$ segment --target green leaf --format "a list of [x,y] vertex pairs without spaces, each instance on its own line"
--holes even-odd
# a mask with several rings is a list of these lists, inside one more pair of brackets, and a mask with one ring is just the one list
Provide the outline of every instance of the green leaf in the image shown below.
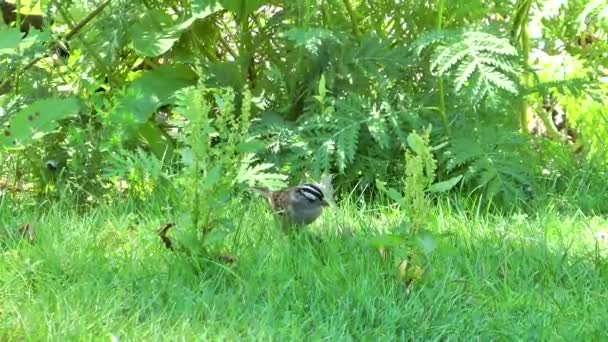
[[386,247],[401,247],[406,244],[406,240],[404,236],[393,234],[385,234],[376,236],[369,238],[368,242],[371,246],[375,248]]
[[222,9],[221,5],[215,1],[203,1],[199,0],[192,4],[192,8],[193,16],[174,22],[172,18],[164,12],[160,11],[150,11],[143,15],[137,23],[132,28],[131,42],[135,51],[142,56],[155,57],[167,52],[179,39],[184,31],[189,28],[198,19],[203,19],[216,12]]
[[222,176],[222,172],[223,168],[219,165],[215,165],[206,175],[205,184],[205,188],[207,189],[211,189],[218,183]]
[[281,37],[282,36],[294,42],[295,47],[303,47],[309,52],[314,55],[317,55],[322,44],[326,40],[331,40],[335,39],[335,35],[333,31],[327,29],[317,28],[301,29],[303,28],[293,28],[281,33]]
[[146,122],[151,116],[160,106],[168,104],[173,104],[175,100],[175,93],[179,90],[195,84],[195,75],[188,67],[181,65],[163,65],[157,69],[143,72],[141,76],[132,82],[127,91],[122,101],[123,106],[132,114],[138,122]]
[[264,149],[266,145],[262,142],[258,140],[253,139],[251,140],[246,142],[242,142],[238,144],[237,149],[238,152],[243,153],[256,153]]
[[269,0],[221,0],[221,3],[225,9],[229,10],[235,14],[239,17],[247,16],[256,10],[264,4],[269,3]]
[[208,83],[210,87],[231,87],[234,89],[242,89],[245,84],[242,74],[240,64],[233,61],[226,61],[228,62],[214,63],[210,63],[208,66]]
[[429,189],[430,192],[443,192],[448,191],[454,187],[463,177],[463,175],[459,175],[448,180],[432,184]]
[[338,166],[341,173],[345,171],[348,164],[353,162],[357,150],[359,134],[361,123],[359,122],[351,122],[347,121],[344,122],[345,128],[339,131],[336,141],[336,154]]
[[21,42],[22,34],[19,29],[15,28],[9,28],[7,29],[0,30],[0,55],[14,53]]
[[285,180],[288,178],[284,175],[269,172],[269,170],[275,166],[269,163],[262,163],[252,166],[255,161],[254,155],[250,154],[245,156],[243,160],[240,168],[235,178],[235,183],[243,183],[252,186],[257,184],[272,189],[282,188],[286,186]]
[[198,19],[202,19],[214,13],[223,9],[223,7],[219,1],[215,0],[193,0],[191,5],[193,17]]
[[204,237],[204,245],[211,248],[220,246],[228,235],[228,231],[226,229],[222,229],[218,227],[213,227],[216,229],[214,229]]
[[403,201],[403,196],[397,191],[393,189],[386,186],[386,183],[379,180],[376,180],[376,184],[379,190],[380,190],[385,193],[393,200],[400,203]]
[[66,99],[50,98],[35,102],[25,109],[16,114],[9,122],[8,127],[4,128],[0,138],[0,146],[15,146],[19,144],[26,144],[30,142],[35,134],[39,133],[46,134],[52,132],[57,126],[57,121],[64,118],[77,115],[79,108],[79,104],[77,100],[73,98]]
[[24,50],[30,48],[34,46],[39,46],[46,43],[51,43],[52,38],[49,31],[42,32],[37,30],[30,30],[27,36],[21,41],[20,45],[20,49]]
[[169,137],[156,125],[149,121],[141,125],[139,132],[140,136],[146,141],[149,146],[152,153],[160,160],[170,160],[173,155],[173,143]]
[[421,232],[419,237],[416,238],[416,241],[417,245],[422,251],[425,255],[428,255],[434,251],[437,247],[437,243],[435,239],[430,233],[426,232]]
[[131,29],[132,34],[131,39],[134,50],[141,56],[154,57],[158,56],[168,51],[179,38],[182,32],[176,29],[173,21],[169,15],[160,11],[150,11],[145,14]]
[[322,100],[323,99],[326,97],[326,84],[324,75],[321,75],[319,82],[318,88],[319,96]]
[[432,147],[431,150],[432,151],[436,151],[442,149],[444,147],[448,146],[449,144],[448,142],[444,142],[440,144]]
[[[41,16],[45,14],[41,9],[41,0],[21,0],[20,3],[21,7],[19,8],[18,12],[23,15],[41,15]],[[16,4],[16,0],[9,1]]]
[[407,140],[409,146],[416,154],[420,155],[424,154],[426,148],[425,147],[424,141],[422,139],[419,135],[415,133],[412,133],[408,135]]

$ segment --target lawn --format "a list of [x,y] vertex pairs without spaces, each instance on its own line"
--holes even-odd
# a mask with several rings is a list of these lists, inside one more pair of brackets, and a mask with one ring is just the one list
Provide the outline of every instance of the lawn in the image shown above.
[[[522,214],[483,215],[456,205],[441,204],[435,207],[436,224],[428,228],[436,234],[439,248],[430,257],[423,278],[414,282],[408,295],[394,264],[384,261],[369,243],[369,237],[385,229],[400,213],[388,208],[362,209],[346,204],[326,214],[301,236],[285,236],[276,229],[263,205],[240,206],[241,224],[225,240],[236,260],[232,265],[165,249],[156,232],[167,220],[155,205],[142,212],[124,205],[80,211],[58,204],[43,213],[17,209],[5,203],[0,208],[1,253],[0,266],[0,340],[275,340],[475,340],[599,340],[606,334],[608,314],[605,308],[608,272],[602,247],[594,241],[594,234],[603,228],[603,218],[574,213],[560,213],[549,205],[533,217]],[[17,226],[29,222],[37,235],[33,243],[16,237]],[[347,226],[353,235],[336,234]],[[169,236],[178,234],[181,227],[174,227]],[[309,239],[312,233],[321,239]]]

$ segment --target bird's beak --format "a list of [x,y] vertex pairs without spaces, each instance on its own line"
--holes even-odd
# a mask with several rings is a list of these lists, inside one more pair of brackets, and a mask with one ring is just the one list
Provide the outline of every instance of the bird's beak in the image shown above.
[[322,200],[321,204],[323,204],[321,205],[325,207],[329,206],[329,204],[326,200]]

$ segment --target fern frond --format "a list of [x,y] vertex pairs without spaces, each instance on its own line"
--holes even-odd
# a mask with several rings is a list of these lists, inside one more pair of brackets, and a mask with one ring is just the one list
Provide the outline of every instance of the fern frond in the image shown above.
[[435,70],[435,73],[439,75],[444,75],[445,74],[456,65],[462,63],[466,58],[469,55],[470,51],[462,46],[453,46],[449,47],[439,48],[440,53],[435,56],[434,57],[431,63],[431,70]]
[[478,67],[478,63],[470,63],[468,64],[462,64],[459,66],[457,74],[458,74],[457,78],[455,79],[456,91],[460,91],[465,84],[471,77]]
[[414,47],[414,51],[417,56],[420,57],[425,49],[430,48],[438,44],[444,43],[454,37],[458,37],[457,33],[445,30],[439,31],[432,31],[428,32],[420,37],[413,43]]
[[337,161],[338,167],[341,173],[343,173],[347,166],[347,164],[352,163],[354,159],[358,145],[358,140],[361,122],[356,121],[349,124],[347,123],[346,127],[340,131],[337,137],[336,149],[337,157]]
[[388,148],[390,141],[389,131],[388,130],[385,119],[381,114],[381,112],[375,108],[372,108],[370,115],[369,121],[367,123],[367,128],[371,135],[373,140],[379,145],[382,150]]
[[448,32],[441,34],[434,32],[420,38],[415,44],[415,48],[419,56],[422,49],[439,45],[431,56],[430,65],[430,71],[439,77],[453,76],[455,89],[457,93],[466,88],[468,92],[467,97],[471,98],[475,107],[488,96],[503,91],[516,95],[519,91],[516,79],[519,74],[517,63],[517,51],[507,40],[486,32],[474,31],[466,31],[461,33]]
[[528,154],[529,148],[527,140],[517,133],[497,128],[494,129],[481,125],[481,130],[468,129],[452,138],[449,147],[442,157],[449,173],[457,174],[464,171],[464,183],[481,192],[488,198],[495,198],[504,202],[510,202],[525,195],[524,186],[531,184],[533,179],[529,162],[533,158]]
[[313,156],[313,168],[316,173],[321,173],[326,170],[331,170],[331,156],[335,150],[335,141],[331,140],[327,140],[329,141],[324,142],[321,146]]

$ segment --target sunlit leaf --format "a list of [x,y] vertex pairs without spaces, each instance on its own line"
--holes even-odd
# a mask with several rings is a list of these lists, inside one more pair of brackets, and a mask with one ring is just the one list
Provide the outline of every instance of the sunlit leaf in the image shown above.
[[151,151],[158,159],[163,160],[163,159],[168,160],[172,158],[173,152],[173,143],[165,133],[156,125],[149,121],[140,126],[139,133],[142,138],[146,141]]
[[0,30],[0,55],[5,54],[12,53],[16,50],[19,45],[21,41],[22,33],[16,28],[9,28]]
[[169,15],[160,11],[149,11],[130,29],[132,33],[131,38],[133,47],[137,53],[143,56],[153,57],[158,56],[169,50],[181,35],[181,31],[175,28],[175,24]]
[[2,133],[0,136],[0,145],[5,146],[15,146],[19,144],[28,144],[36,133],[41,133],[46,134],[52,132],[57,126],[57,121],[78,114],[79,104],[77,100],[72,98],[68,99],[50,98],[48,99],[40,100],[32,104],[12,117],[8,126],[0,129]]
[[202,19],[224,8],[218,0],[192,0],[191,3],[193,17],[198,19]]
[[127,91],[125,96],[121,102],[134,116],[137,121],[142,122],[146,122],[159,106],[173,103],[175,98],[174,95],[179,90],[192,85],[195,83],[195,75],[188,67],[181,65],[163,65],[157,69],[143,72],[142,75],[132,82]]
[[175,21],[167,14],[161,11],[152,11],[148,12],[136,23],[132,29],[131,41],[136,52],[142,56],[155,57],[160,55],[170,50],[179,39],[184,30],[188,29],[197,19],[202,19],[222,9],[222,6],[216,2],[210,1],[198,1],[192,5],[193,11],[193,15],[187,18]]

